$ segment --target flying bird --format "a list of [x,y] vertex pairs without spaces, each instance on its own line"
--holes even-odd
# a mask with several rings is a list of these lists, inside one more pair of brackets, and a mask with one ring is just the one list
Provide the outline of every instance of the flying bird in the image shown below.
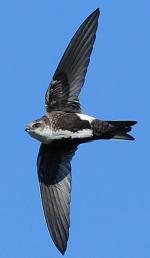
[[128,134],[132,126],[136,124],[136,121],[104,121],[82,113],[79,99],[79,95],[84,82],[94,42],[95,41],[99,15],[99,9],[96,9],[93,13],[89,15],[76,32],[63,55],[46,92],[45,99],[45,107],[46,111],[43,117],[28,124],[25,130],[34,138],[41,142],[41,144],[37,160],[37,167],[42,203],[46,221],[51,238],[58,249],[63,255],[66,251],[69,234],[70,218],[69,216],[70,212],[71,177],[71,160],[77,149],[80,144],[95,140],[108,139],[135,140],[132,136]]

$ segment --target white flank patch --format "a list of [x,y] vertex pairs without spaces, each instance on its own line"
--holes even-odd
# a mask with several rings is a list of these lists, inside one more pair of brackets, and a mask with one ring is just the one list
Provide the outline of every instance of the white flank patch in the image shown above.
[[72,132],[68,130],[62,130],[60,129],[56,131],[52,130],[44,129],[46,130],[36,132],[30,131],[29,134],[34,138],[45,144],[49,144],[50,143],[54,140],[62,139],[65,138],[65,139],[70,138],[72,139],[77,138],[88,138],[93,136],[93,131],[90,129],[86,129],[80,130],[76,132]]
[[76,113],[76,115],[80,117],[81,120],[87,120],[91,123],[95,118],[87,115]]
[[67,138],[73,138],[71,139],[78,138],[85,138],[92,137],[93,135],[93,131],[90,129],[86,129],[80,130],[76,132],[72,132],[68,130],[62,130],[60,129],[56,131],[52,131],[50,136],[49,139],[50,140],[58,139]]

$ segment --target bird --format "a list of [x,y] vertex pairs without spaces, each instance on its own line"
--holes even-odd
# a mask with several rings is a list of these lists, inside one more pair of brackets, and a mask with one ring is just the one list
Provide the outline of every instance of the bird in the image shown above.
[[25,130],[29,135],[37,140],[41,143],[37,160],[37,169],[42,203],[48,230],[55,245],[63,256],[67,248],[67,242],[69,237],[70,217],[71,185],[72,181],[71,168],[71,161],[79,145],[88,142],[96,140],[112,139],[125,140],[134,140],[134,138],[128,133],[137,122],[132,120],[122,121],[117,121],[101,120],[83,113],[80,105],[79,96],[81,89],[84,83],[91,54],[95,40],[100,12],[99,7],[86,18],[74,35],[65,51],[55,72],[49,85],[45,95],[45,115],[28,124]]

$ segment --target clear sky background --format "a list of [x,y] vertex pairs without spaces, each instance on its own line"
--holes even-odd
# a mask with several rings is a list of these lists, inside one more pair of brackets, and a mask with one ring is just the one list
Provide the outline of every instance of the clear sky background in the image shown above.
[[1,123],[0,132],[1,143],[0,154],[1,163],[0,176],[0,258],[58,258],[62,256],[55,247],[49,237],[41,206],[36,169],[36,160],[39,144],[25,133],[24,129],[27,123],[41,116],[44,111],[44,95],[50,80],[69,41],[80,24],[95,8],[100,7],[101,13],[97,35],[85,84],[80,97],[84,112],[102,119],[117,120],[129,119],[138,120],[138,124],[131,133],[137,140],[133,142],[121,141],[99,141],[81,146],[72,161],[73,180],[70,236],[65,258],[150,258],[150,141],[149,137],[150,123],[150,70],[150,0],[128,0],[124,1],[114,0],[71,1],[67,0],[56,1],[40,0],[7,0],[0,3],[0,85],[1,89],[0,100]]

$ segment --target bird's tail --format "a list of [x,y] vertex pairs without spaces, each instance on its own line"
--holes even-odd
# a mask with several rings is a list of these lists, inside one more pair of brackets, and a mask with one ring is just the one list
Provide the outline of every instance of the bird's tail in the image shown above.
[[134,140],[134,138],[130,135],[127,133],[131,131],[133,125],[134,125],[138,122],[134,121],[105,121],[97,120],[97,119],[92,122],[93,123],[92,126],[94,137],[94,139],[112,139],[129,140]]

